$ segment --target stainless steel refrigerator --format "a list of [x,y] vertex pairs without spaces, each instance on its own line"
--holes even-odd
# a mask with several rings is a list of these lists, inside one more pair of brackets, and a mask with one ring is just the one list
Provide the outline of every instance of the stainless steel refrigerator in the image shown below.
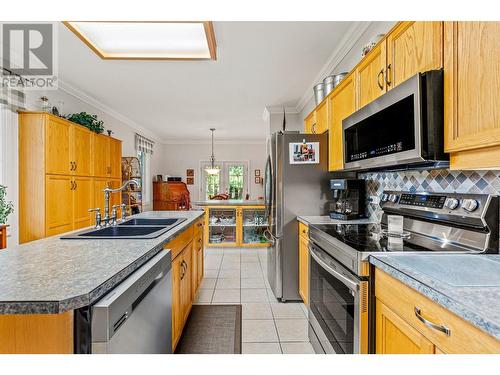
[[[298,290],[298,229],[297,216],[313,216],[327,214],[327,202],[330,198],[328,164],[328,134],[301,134],[297,132],[278,132],[271,135],[268,144],[268,156],[264,178],[264,192],[266,208],[269,219],[269,226],[265,232],[271,244],[267,254],[267,268],[268,280],[275,297],[283,301],[294,300],[301,300]],[[308,154],[307,146],[315,151],[314,159]],[[299,153],[305,149],[305,157]]]

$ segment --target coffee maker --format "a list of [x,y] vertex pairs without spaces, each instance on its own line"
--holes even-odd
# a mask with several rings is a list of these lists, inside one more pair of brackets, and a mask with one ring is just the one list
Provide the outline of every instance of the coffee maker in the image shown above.
[[330,182],[330,188],[332,191],[333,199],[330,203],[330,208],[329,210],[330,218],[342,220],[351,220],[363,218],[365,217],[366,207],[366,181],[361,179],[332,179]]

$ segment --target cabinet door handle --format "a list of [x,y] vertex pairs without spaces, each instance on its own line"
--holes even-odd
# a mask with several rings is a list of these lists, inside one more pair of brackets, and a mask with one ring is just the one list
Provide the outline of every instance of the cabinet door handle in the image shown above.
[[316,134],[316,129],[315,131],[316,125],[316,123],[314,123],[311,128],[311,130],[312,134]]
[[445,326],[437,324],[426,319],[421,315],[421,309],[415,305],[414,310],[415,316],[424,324],[429,327],[444,333],[448,336],[452,335],[451,334],[451,330]]
[[386,72],[385,79],[385,83],[386,81],[387,86],[391,86],[392,81],[391,83],[390,76],[392,72],[391,65],[390,63],[387,67]]
[[70,161],[70,171],[73,171],[73,163],[74,162]]
[[[382,90],[384,89],[384,84],[383,86],[384,80],[384,69],[380,69],[382,70],[378,73],[377,79],[377,83],[381,91]],[[382,82],[381,84],[380,78],[382,78]]]
[[77,183],[78,182],[74,181],[74,190],[78,189],[77,188]]
[[70,190],[74,190],[74,181],[71,180],[70,183]]
[[180,280],[184,280],[183,279],[185,275],[184,260],[183,260],[180,265],[182,270],[182,271],[181,275]]
[[75,160],[74,165],[74,171],[78,170],[77,169],[77,163]]

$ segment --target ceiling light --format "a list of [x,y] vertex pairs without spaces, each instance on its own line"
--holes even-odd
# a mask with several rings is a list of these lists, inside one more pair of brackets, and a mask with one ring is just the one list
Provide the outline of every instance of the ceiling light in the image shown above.
[[219,168],[215,166],[214,146],[214,131],[217,129],[213,128],[209,128],[212,133],[211,137],[212,143],[212,152],[210,160],[211,162],[210,166],[205,168],[205,172],[208,174],[212,175],[219,174],[220,170]]
[[106,22],[83,21],[79,22],[67,21],[63,23],[72,31],[99,56],[103,59],[136,60],[216,60],[216,43],[212,23],[208,21],[204,22]]

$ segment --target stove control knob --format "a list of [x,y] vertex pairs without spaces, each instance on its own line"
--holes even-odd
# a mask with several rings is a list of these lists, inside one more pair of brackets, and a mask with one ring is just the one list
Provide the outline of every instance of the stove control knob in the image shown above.
[[473,199],[464,199],[462,202],[461,207],[465,210],[469,212],[472,212],[476,210],[479,206],[479,204],[477,200]]
[[393,203],[397,203],[399,199],[399,196],[395,194],[390,194],[389,197],[389,201]]
[[447,199],[446,197],[445,204],[444,202],[445,207],[451,210],[452,210],[456,209],[459,205],[459,200],[455,198],[452,198],[448,197]]
[[389,195],[385,193],[384,192],[381,196],[380,200],[383,202],[386,202],[388,200],[389,196]]

